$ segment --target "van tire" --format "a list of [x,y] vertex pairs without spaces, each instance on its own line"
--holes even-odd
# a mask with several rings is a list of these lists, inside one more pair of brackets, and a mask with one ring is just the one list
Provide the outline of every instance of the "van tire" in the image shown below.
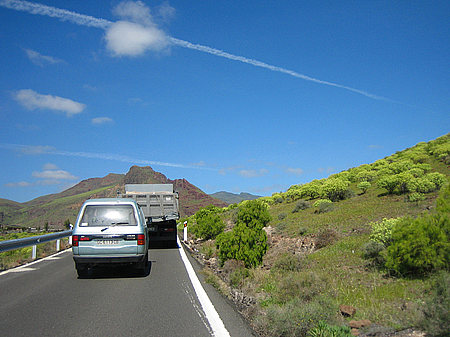
[[79,278],[83,278],[88,276],[88,267],[85,265],[80,264],[76,264],[76,268],[77,272]]
[[148,251],[143,260],[143,261],[137,263],[137,267],[140,273],[145,276],[147,273],[147,271],[149,266],[148,255]]

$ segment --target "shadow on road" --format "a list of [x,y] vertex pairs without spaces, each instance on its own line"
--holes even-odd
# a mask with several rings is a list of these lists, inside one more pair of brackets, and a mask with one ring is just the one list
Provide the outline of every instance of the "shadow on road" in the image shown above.
[[155,242],[150,241],[149,247],[150,251],[152,249],[178,249],[179,247],[177,242],[172,240],[173,241],[153,241]]
[[152,264],[157,261],[149,261],[148,266],[145,273],[137,269],[132,266],[98,266],[89,268],[88,273],[85,277],[77,277],[80,279],[97,279],[120,278],[143,278],[149,276],[151,272]]

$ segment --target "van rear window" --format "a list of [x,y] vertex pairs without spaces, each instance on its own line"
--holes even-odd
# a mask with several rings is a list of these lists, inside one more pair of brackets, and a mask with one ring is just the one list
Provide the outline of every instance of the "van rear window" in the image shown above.
[[131,205],[89,205],[85,207],[83,215],[79,225],[80,226],[133,226],[137,225],[134,209]]

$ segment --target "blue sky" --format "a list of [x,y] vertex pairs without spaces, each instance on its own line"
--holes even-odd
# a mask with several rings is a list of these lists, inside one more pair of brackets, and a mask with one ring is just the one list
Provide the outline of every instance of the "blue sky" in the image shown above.
[[0,197],[23,202],[45,194],[60,192],[84,179],[104,176],[110,173],[126,173],[131,165],[150,166],[171,179],[185,178],[207,193],[223,190],[267,195],[362,164],[372,162],[422,141],[428,141],[450,132],[449,93],[450,1],[164,1],[27,1],[0,0]]

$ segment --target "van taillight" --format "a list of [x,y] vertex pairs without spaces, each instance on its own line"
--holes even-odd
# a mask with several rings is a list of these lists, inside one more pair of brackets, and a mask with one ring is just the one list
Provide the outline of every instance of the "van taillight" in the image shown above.
[[138,235],[137,236],[137,244],[140,245],[145,245],[145,235],[141,234],[140,234]]
[[79,241],[89,241],[92,239],[88,236],[79,236]]
[[78,245],[79,241],[79,236],[77,235],[73,235],[72,238],[72,246],[78,246],[79,244]]

